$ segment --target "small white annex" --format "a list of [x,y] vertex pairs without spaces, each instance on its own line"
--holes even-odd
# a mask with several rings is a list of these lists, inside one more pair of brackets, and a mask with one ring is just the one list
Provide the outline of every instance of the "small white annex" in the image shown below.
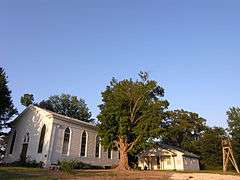
[[95,124],[85,122],[71,118],[30,105],[15,119],[11,133],[9,138],[4,161],[10,163],[22,159],[27,160],[35,160],[38,162],[42,161],[47,166],[59,163],[57,162],[65,159],[70,160],[70,159],[79,160],[85,163],[100,166],[111,166],[117,163],[119,159],[119,155],[118,151],[106,150],[106,151],[101,147],[100,140],[97,134]]
[[199,156],[198,156],[194,154],[180,149],[175,147],[164,145],[157,144],[154,148],[152,148],[144,151],[139,154],[138,159],[138,166],[143,170],[177,170],[181,171],[188,170],[199,170]]

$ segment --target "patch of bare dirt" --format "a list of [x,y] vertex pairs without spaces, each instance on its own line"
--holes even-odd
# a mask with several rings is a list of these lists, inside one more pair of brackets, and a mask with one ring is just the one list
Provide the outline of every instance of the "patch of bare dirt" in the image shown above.
[[[206,173],[182,173],[158,171],[131,171],[121,172],[114,170],[81,170],[73,176],[69,177],[68,175],[67,179],[71,179],[92,180],[153,180],[184,180],[240,180],[240,176],[229,175],[225,175]],[[63,176],[60,178],[64,179],[67,178]]]
[[176,173],[172,174],[172,175],[170,179],[173,180],[240,180],[240,176],[228,175],[213,174],[209,173]]
[[91,179],[94,180],[149,180],[153,179],[164,180],[170,180],[171,174],[173,174],[168,172],[150,171],[125,171],[121,172],[114,170],[97,170],[99,171],[94,170],[86,171],[85,170],[80,173],[75,175],[73,179],[89,180]]

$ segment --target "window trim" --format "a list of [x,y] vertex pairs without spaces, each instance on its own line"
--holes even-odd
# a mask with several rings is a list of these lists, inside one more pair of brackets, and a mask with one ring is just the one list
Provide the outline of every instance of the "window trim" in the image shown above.
[[[69,156],[70,152],[70,146],[71,148],[70,144],[71,145],[70,141],[71,143],[71,132],[72,132],[70,127],[66,127],[64,131],[64,134],[62,144],[63,142],[62,147],[62,155],[66,155]],[[66,129],[69,129],[69,137],[68,144],[67,149],[68,147],[67,152],[68,153],[63,153],[64,144],[64,140],[65,134]]]
[[28,131],[24,136],[23,143],[25,144],[29,143],[30,139],[30,133]]

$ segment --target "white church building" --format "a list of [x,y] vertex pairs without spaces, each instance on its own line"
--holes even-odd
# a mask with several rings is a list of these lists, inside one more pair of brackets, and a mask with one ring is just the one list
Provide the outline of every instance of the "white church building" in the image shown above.
[[119,155],[118,151],[108,150],[104,150],[101,146],[96,130],[96,126],[94,124],[85,122],[72,118],[67,117],[35,106],[30,105],[15,119],[11,133],[8,142],[6,154],[4,159],[7,164],[21,159],[28,160],[35,160],[38,162],[42,161],[47,166],[58,163],[58,161],[65,160],[70,160],[72,159],[93,165],[100,166],[111,166],[118,163]]
[[[95,124],[85,122],[49,111],[35,106],[30,105],[17,117],[13,123],[13,127],[8,140],[7,148],[4,159],[5,163],[9,163],[21,160],[35,160],[38,162],[43,162],[46,168],[57,163],[62,160],[78,160],[85,163],[97,166],[109,167],[118,163],[119,159],[119,152],[111,150],[104,150],[101,146],[99,137],[97,133]],[[152,149],[145,150],[138,155],[138,165],[143,171],[144,169],[151,170],[199,170],[199,157],[191,153],[182,150],[167,146],[161,146],[157,146]]]

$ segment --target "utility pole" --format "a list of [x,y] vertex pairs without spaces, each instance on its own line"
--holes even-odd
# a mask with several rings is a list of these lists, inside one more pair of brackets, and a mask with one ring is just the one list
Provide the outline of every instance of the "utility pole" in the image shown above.
[[223,159],[223,172],[226,172],[227,171],[227,167],[229,160],[230,160],[233,166],[238,173],[240,173],[235,159],[234,157],[232,148],[231,143],[229,138],[225,139],[222,139],[222,143]]

